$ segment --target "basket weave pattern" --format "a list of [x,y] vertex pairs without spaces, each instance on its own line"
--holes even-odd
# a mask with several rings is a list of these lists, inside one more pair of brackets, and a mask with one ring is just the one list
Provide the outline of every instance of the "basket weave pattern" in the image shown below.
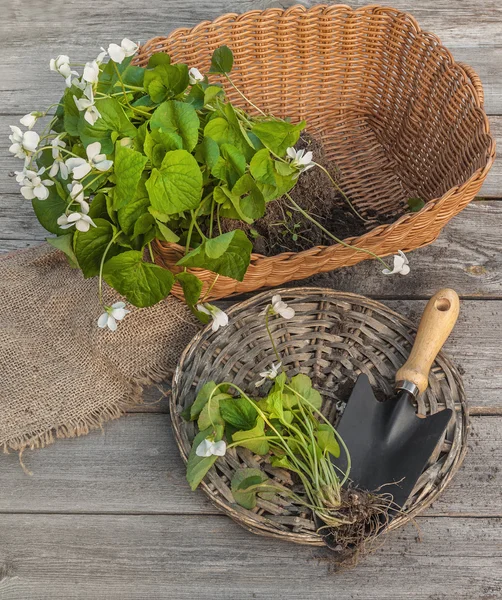
[[[142,47],[137,63],[145,65],[151,53],[166,51],[176,60],[208,72],[212,50],[225,43],[232,49],[235,57],[232,79],[243,92],[266,112],[297,121],[305,119],[309,131],[323,142],[328,158],[334,160],[340,172],[340,183],[360,212],[371,217],[372,210],[384,215],[398,209],[406,212],[408,197],[419,197],[428,202],[420,212],[402,216],[395,223],[375,227],[362,236],[346,241],[382,256],[401,250],[409,251],[434,241],[446,223],[472,200],[481,187],[495,157],[495,145],[483,107],[483,93],[479,78],[471,68],[456,62],[435,36],[422,31],[412,16],[393,9],[369,6],[354,10],[344,5],[318,5],[308,10],[303,6],[225,15],[212,22],[203,22],[192,29],[178,29],[165,38],[154,38]],[[271,257],[254,254],[243,283],[220,276],[209,297],[213,299],[275,285],[359,262],[369,256],[338,244],[316,247],[297,253],[284,253]],[[157,261],[171,270],[182,255],[183,248],[175,244],[157,243],[155,249]],[[230,100],[253,113],[240,96],[222,80]],[[214,280],[215,274],[194,268],[195,272],[207,285]],[[175,287],[174,293],[181,296],[181,290]]]
[[[323,396],[323,413],[335,424],[359,373],[367,373],[374,391],[392,396],[395,373],[408,357],[416,330],[408,320],[379,303],[357,295],[319,288],[279,289],[282,299],[295,308],[295,317],[289,321],[278,318],[271,320],[271,326],[284,368],[289,376],[302,372],[309,375]],[[175,435],[182,457],[186,461],[197,430],[194,422],[185,422],[179,414],[192,403],[203,384],[211,380],[221,383],[229,380],[254,397],[258,394],[255,385],[259,372],[270,366],[276,358],[259,314],[271,300],[271,292],[263,292],[252,299],[234,306],[229,310],[230,324],[214,334],[209,326],[198,334],[184,352],[174,377],[170,408]],[[283,484],[291,484],[290,472],[270,466],[267,457],[257,457],[244,448],[232,448],[211,467],[201,486],[212,502],[241,525],[255,533],[289,540],[301,544],[322,545],[323,541],[317,533],[310,513],[301,505],[293,504],[285,506],[261,498],[254,510],[244,509],[235,503],[230,488],[231,479],[236,470],[247,466],[262,468],[272,478]],[[389,529],[399,527],[414,517],[438,497],[462,462],[467,447],[468,417],[463,385],[459,373],[441,352],[430,371],[429,390],[418,399],[418,413],[424,415],[450,407],[454,414],[442,443],[437,448],[416,485],[405,508],[406,512],[393,520]]]

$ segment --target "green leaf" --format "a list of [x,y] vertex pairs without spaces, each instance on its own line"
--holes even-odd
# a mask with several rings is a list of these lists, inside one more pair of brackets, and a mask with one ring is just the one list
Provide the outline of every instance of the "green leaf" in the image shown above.
[[200,297],[203,285],[202,281],[197,277],[191,273],[187,272],[181,272],[176,275],[176,281],[179,282],[182,287],[185,299],[188,305],[193,306],[197,303]]
[[56,186],[49,187],[49,197],[45,200],[32,199],[32,203],[33,209],[39,221],[44,228],[51,233],[59,235],[67,233],[67,231],[60,228],[57,224],[57,220],[65,211],[68,204],[67,200],[60,197],[56,190]]
[[214,381],[210,381],[203,385],[203,386],[199,391],[194,402],[191,406],[190,411],[190,420],[197,420],[202,410],[206,404],[211,394],[216,387],[216,383]]
[[209,85],[204,91],[204,96],[203,101],[204,105],[210,104],[213,100],[219,96],[224,96],[224,89],[219,86],[213,85]]
[[235,432],[232,437],[232,442],[239,442],[239,445],[249,449],[256,454],[261,455],[266,455],[269,451],[269,444],[267,440],[263,439],[254,439],[257,438],[265,437],[264,426],[264,421],[262,417],[258,416],[256,426],[249,430]]
[[[102,257],[107,247],[111,241],[116,231],[115,227],[108,221],[104,219],[95,219],[96,227],[92,227],[86,232],[76,231],[74,244],[75,248],[75,253],[80,267],[86,279],[98,275]],[[108,259],[118,253],[121,249],[113,243],[107,254]]]
[[340,447],[335,437],[335,433],[332,427],[326,423],[318,425],[318,429],[315,434],[317,439],[318,444],[320,448],[323,452],[325,451],[331,454],[337,458],[340,456]]
[[92,200],[89,210],[89,215],[93,220],[97,218],[102,218],[106,219],[109,217],[107,209],[106,196],[104,193],[98,193]]
[[74,88],[66,88],[63,98],[64,110],[64,127],[67,133],[72,136],[75,137],[79,136],[79,127],[80,113],[75,103],[74,96]]
[[97,101],[96,105],[101,115],[101,116],[92,127],[84,118],[84,113],[80,113],[79,128],[79,135],[85,147],[98,140],[102,145],[101,152],[107,154],[111,154],[114,149],[114,144],[112,140],[112,133],[115,132],[124,137],[135,137],[137,131],[135,126],[128,119],[119,101],[115,98],[105,98]]
[[214,436],[214,441],[220,441],[223,434],[223,427],[218,427],[214,430],[211,428],[199,432],[194,439],[187,463],[187,471],[186,478],[193,492],[196,489],[218,457],[214,455],[207,457],[200,457],[196,455],[196,450],[200,443],[210,436]]
[[208,137],[204,137],[202,141],[196,148],[195,153],[195,157],[199,163],[207,165],[211,170],[217,162],[220,157],[220,152],[219,145],[212,138]]
[[114,171],[116,179],[116,184],[113,201],[114,210],[119,210],[125,206],[135,198],[137,194],[137,190],[143,171],[148,160],[146,156],[137,151],[117,143],[115,150],[115,154]]
[[245,398],[233,398],[232,397],[220,401],[220,412],[223,420],[240,430],[248,430],[255,427],[258,413],[255,407]]
[[155,220],[153,216],[149,212],[145,212],[145,213],[138,217],[138,218],[134,225],[133,232],[131,238],[134,239],[140,235],[146,234],[149,231],[155,226]]
[[189,104],[173,100],[162,103],[155,111],[151,117],[150,126],[152,130],[157,129],[161,129],[167,133],[174,133],[180,136],[182,140],[184,149],[190,152],[195,148],[198,140],[198,131],[200,126],[200,122],[195,109]]
[[144,86],[148,94],[155,103],[160,103],[167,99],[172,98],[182,93],[187,87],[189,83],[188,66],[182,63],[173,65],[167,64],[159,64],[152,70],[146,72],[144,79]]
[[320,410],[322,405],[322,398],[319,392],[313,388],[311,379],[306,374],[298,374],[292,378],[289,387],[296,392],[300,397],[300,402],[302,397],[310,404],[314,406],[318,410]]
[[149,59],[148,64],[148,69],[153,69],[157,66],[162,65],[170,65],[171,63],[170,55],[163,52],[153,54]]
[[156,220],[156,226],[160,235],[161,239],[166,242],[172,243],[176,243],[181,239],[178,235],[168,227],[160,221]]
[[212,397],[210,397],[200,413],[197,424],[200,430],[217,425],[223,425],[224,423],[220,413],[220,402],[221,400],[229,397],[229,395],[224,393],[213,394]]
[[183,267],[195,267],[204,268],[220,274],[237,280],[242,281],[249,265],[252,248],[252,244],[248,239],[243,231],[239,230],[234,230],[212,239],[208,239],[181,259],[177,264]]
[[218,73],[222,74],[229,73],[233,66],[233,54],[228,46],[224,45],[216,49],[213,53],[211,61],[211,67],[208,73]]
[[166,153],[160,169],[153,169],[150,179],[146,183],[152,207],[157,210],[166,214],[174,214],[196,208],[200,202],[202,190],[202,175],[198,164],[194,157],[185,150],[177,150]]
[[239,178],[245,173],[246,165],[246,158],[233,144],[221,144],[220,151],[220,157],[216,162],[211,171],[214,176],[228,183],[229,188],[231,189]]
[[280,120],[270,120],[256,123],[252,128],[252,131],[268,149],[280,157],[284,156],[288,147],[293,147],[297,142],[301,132],[305,126],[304,121],[296,125]]
[[419,212],[425,205],[425,204],[424,200],[418,197],[414,197],[416,198],[409,198],[407,201],[408,207],[409,205],[410,212]]
[[117,211],[117,216],[120,227],[126,235],[130,235],[133,233],[135,224],[140,217],[147,212],[150,205],[150,200],[145,186],[142,181],[138,186],[135,198]]
[[171,272],[156,265],[143,262],[142,251],[127,251],[117,256],[112,258],[105,263],[103,273],[105,281],[122,295],[126,296],[128,301],[138,307],[151,306],[168,296],[174,282],[174,277]]
[[[250,224],[264,216],[265,212],[265,201],[263,195],[252,178],[249,174],[245,174],[236,182],[228,196],[240,219]],[[224,217],[228,216],[223,209],[220,214]]]
[[249,510],[255,508],[257,503],[256,496],[258,489],[255,487],[269,480],[268,477],[264,472],[259,469],[251,468],[243,468],[236,471],[231,481],[231,488],[234,499],[239,505]]
[[250,174],[259,182],[274,186],[276,185],[276,180],[274,166],[274,162],[271,158],[269,150],[265,148],[258,151],[253,157],[250,163]]
[[69,264],[73,268],[79,268],[78,262],[73,249],[73,239],[74,233],[72,233],[53,238],[46,238],[46,241],[51,245],[61,251],[67,256]]

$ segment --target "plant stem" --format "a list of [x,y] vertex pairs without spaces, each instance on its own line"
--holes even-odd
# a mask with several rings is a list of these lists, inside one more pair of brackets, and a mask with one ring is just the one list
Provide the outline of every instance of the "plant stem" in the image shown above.
[[155,260],[151,244],[151,242],[148,242],[148,248],[149,250],[150,258],[153,264],[155,264]]
[[341,195],[349,206],[353,213],[365,223],[370,222],[362,216],[356,209],[351,202],[348,197],[332,177],[326,168],[322,165],[314,162],[314,164],[318,167],[327,175],[330,180],[332,184]]
[[203,303],[204,303],[206,299],[209,295],[219,278],[219,274],[216,274],[216,275],[213,281],[208,288],[204,295],[204,296],[200,302]]
[[273,348],[276,357],[279,363],[282,364],[282,361],[273,338],[269,325],[269,308],[267,308],[267,310],[265,314],[265,326]]
[[286,192],[285,194],[291,203],[293,204],[293,208],[299,212],[306,218],[314,224],[333,240],[348,248],[361,252],[365,253],[375,258],[380,262],[388,269],[390,269],[389,265],[380,257],[372,251],[362,248],[357,247],[349,244],[338,238],[330,232],[324,227],[301,207],[294,201],[290,194]]
[[236,86],[230,77],[226,72],[224,75],[230,84],[239,94],[246,102],[262,115],[266,117],[267,115],[258,107],[250,100],[246,97],[244,93]]
[[99,271],[98,288],[98,296],[100,303],[104,306],[102,294],[102,274],[105,261],[108,252],[116,238],[122,233],[119,230],[112,238],[105,249],[101,259]]
[[125,89],[125,85],[122,79],[121,75],[119,71],[116,63],[114,61],[114,67],[117,74],[118,79],[122,88],[123,92],[124,99],[127,106],[132,110],[144,116],[150,117],[150,113],[141,110],[131,105],[127,96],[127,90]]

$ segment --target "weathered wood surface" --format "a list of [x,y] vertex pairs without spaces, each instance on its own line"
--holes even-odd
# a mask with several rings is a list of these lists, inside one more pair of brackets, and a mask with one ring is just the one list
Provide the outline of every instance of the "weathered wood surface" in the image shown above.
[[[438,287],[447,285],[456,288],[461,295],[474,298],[502,298],[502,257],[500,250],[502,223],[502,201],[477,201],[472,203],[448,224],[434,244],[414,251],[410,255],[412,272],[408,277],[382,277],[380,266],[374,261],[365,261],[353,267],[318,275],[301,283],[297,282],[290,285],[314,284],[363,294],[379,298],[414,297],[425,297],[431,295]],[[19,195],[3,196],[0,206],[0,250],[7,251],[15,247],[23,248],[30,244],[39,244],[48,234],[38,223],[30,204]]]
[[222,600],[312,600],[339,598],[345,600],[443,600],[450,597],[459,600],[499,600],[501,592],[502,530],[499,519],[469,519],[427,518],[417,520],[418,529],[410,525],[388,540],[385,546],[367,558],[356,569],[334,574],[331,569],[327,550],[306,548],[251,535],[224,517],[156,516],[4,515],[2,519],[2,534],[0,538],[0,596],[4,599],[44,599],[87,600],[91,598],[111,600],[204,600],[211,598]]
[[[417,521],[424,542],[416,543],[417,531],[412,525],[391,535],[383,548],[362,562],[356,570],[332,576],[325,551],[300,547],[253,536],[219,514],[202,493],[191,493],[184,479],[184,469],[171,433],[166,401],[156,387],[147,390],[146,403],[131,414],[84,438],[61,441],[45,450],[25,453],[24,459],[33,476],[25,475],[15,454],[0,456],[0,600],[97,599],[241,600],[252,598],[287,600],[389,600],[497,600],[502,597],[502,416],[474,416],[466,462],[442,497]],[[441,286],[454,286],[463,298],[460,320],[445,349],[463,370],[467,396],[476,413],[483,415],[502,413],[502,261],[501,257],[502,197],[502,165],[496,162],[480,195],[491,200],[474,202],[449,224],[435,244],[411,253],[412,271],[410,277],[384,278],[373,261],[316,277],[305,283],[362,293],[383,301],[417,322],[425,299]],[[62,80],[48,70],[49,59],[61,53],[88,59],[95,56],[101,46],[126,36],[143,41],[227,12],[296,4],[293,0],[199,0],[115,0],[78,3],[65,0],[5,0],[0,23],[0,130],[8,136],[8,126],[28,111],[51,104],[60,96]],[[457,59],[475,67],[485,85],[486,107],[495,137],[502,141],[502,4],[496,0],[420,0],[392,0],[392,6],[412,13],[423,28],[438,35]],[[0,147],[0,253],[39,243],[46,236],[10,174],[19,164],[8,155],[6,137]],[[352,0],[351,6],[363,6],[368,0]]]
[[[219,513],[200,490],[192,493],[185,479],[185,470],[174,440],[168,415],[134,414],[107,425],[103,433],[95,432],[86,437],[62,441],[41,451],[25,452],[23,458],[25,465],[34,474],[29,477],[21,470],[16,453],[1,458],[2,478],[2,490],[0,494],[0,541],[4,513],[63,513],[192,514],[205,515]],[[473,417],[467,457],[462,467],[446,491],[425,514],[429,516],[463,516],[502,517],[502,439],[498,417]]]

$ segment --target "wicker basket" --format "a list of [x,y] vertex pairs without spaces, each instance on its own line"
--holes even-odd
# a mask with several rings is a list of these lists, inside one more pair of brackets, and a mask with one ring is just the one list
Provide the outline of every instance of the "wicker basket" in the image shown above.
[[[248,97],[265,111],[297,121],[306,119],[309,130],[323,141],[329,158],[335,161],[340,171],[340,183],[363,216],[376,210],[383,215],[401,210],[404,215],[392,224],[379,226],[348,242],[383,256],[402,250],[409,251],[434,241],[446,223],[472,200],[481,187],[495,157],[495,144],[483,106],[483,91],[479,78],[471,68],[456,62],[437,37],[422,31],[412,16],[394,9],[370,6],[354,10],[344,5],[317,5],[307,10],[304,6],[224,15],[212,22],[203,22],[192,29],[178,29],[165,38],[156,38],[143,45],[138,61],[143,66],[153,52],[167,51],[175,61],[181,61],[207,72],[213,50],[224,43],[234,51],[233,80]],[[354,264],[369,256],[336,243],[295,253],[283,253],[270,258],[254,253],[243,283],[220,276],[209,297],[214,299],[308,277],[316,273]],[[157,243],[155,249],[157,262],[173,271],[184,250],[177,244]],[[407,214],[407,200],[418,196],[428,202],[419,213]],[[253,112],[233,89],[226,87],[231,101]],[[195,273],[208,284],[214,281],[215,273],[194,269]],[[173,292],[181,297],[182,291],[176,287]]]
[[[387,395],[392,394],[395,373],[408,356],[416,329],[408,320],[379,303],[361,296],[319,288],[295,288],[278,291],[296,311],[294,319],[288,321],[278,318],[271,321],[271,328],[286,371],[290,376],[302,372],[312,377],[324,400],[323,413],[335,423],[358,375],[363,372],[369,376],[373,388]],[[214,334],[209,326],[199,333],[184,351],[174,377],[170,408],[175,435],[183,460],[187,459],[196,430],[194,422],[187,422],[179,415],[194,399],[201,386],[208,381],[232,381],[250,394],[256,395],[255,382],[258,374],[276,358],[259,314],[271,300],[271,292],[263,292],[252,299],[234,306],[229,310],[230,324]],[[455,416],[450,423],[443,442],[433,455],[413,491],[402,515],[392,521],[388,529],[399,527],[414,517],[438,497],[461,464],[466,451],[469,425],[464,389],[459,372],[441,352],[431,370],[428,391],[417,400],[420,414],[434,413],[444,408],[452,408]],[[236,504],[230,490],[230,482],[235,471],[246,466],[263,468],[269,476],[284,484],[291,480],[288,471],[271,467],[265,457],[257,457],[244,448],[233,448],[211,468],[201,486],[214,504],[244,527],[255,533],[289,540],[301,544],[322,545],[323,541],[316,531],[311,514],[298,504],[285,507],[260,499],[255,510],[248,510]]]

